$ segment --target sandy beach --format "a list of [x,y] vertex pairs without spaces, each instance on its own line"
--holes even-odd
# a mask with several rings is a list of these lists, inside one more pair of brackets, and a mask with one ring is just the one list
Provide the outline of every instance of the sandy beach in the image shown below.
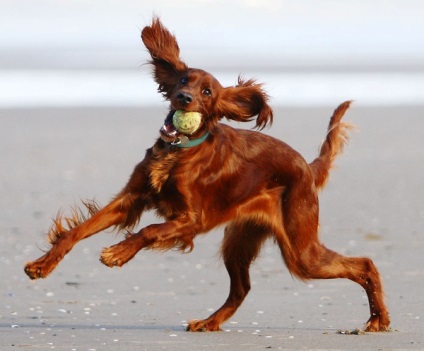
[[[157,136],[166,108],[146,108],[24,109],[0,110],[1,172],[0,256],[1,260],[0,345],[1,350],[260,350],[265,349],[288,350],[310,349],[378,350],[424,349],[424,271],[422,230],[424,223],[423,189],[424,153],[421,133],[424,128],[423,107],[361,107],[354,104],[345,118],[358,126],[327,187],[321,195],[321,238],[327,246],[346,255],[371,256],[381,271],[392,321],[393,332],[361,335],[341,335],[337,330],[360,328],[369,316],[365,292],[352,282],[344,280],[299,282],[288,273],[276,248],[269,242],[251,269],[253,287],[243,305],[220,333],[189,333],[184,331],[184,324],[189,319],[206,317],[223,303],[228,293],[229,279],[218,254],[222,228],[196,240],[192,254],[141,252],[122,269],[108,269],[97,260],[101,249],[120,240],[115,233],[105,232],[78,244],[48,279],[31,282],[22,271],[24,263],[39,257],[46,246],[45,233],[58,210],[65,210],[82,199],[95,198],[104,205],[124,185],[133,168]],[[328,120],[335,106],[314,108],[279,108],[275,110],[275,124],[264,132],[285,140],[303,154],[307,160],[312,160],[324,135]],[[151,213],[143,216],[142,225],[158,221]]]

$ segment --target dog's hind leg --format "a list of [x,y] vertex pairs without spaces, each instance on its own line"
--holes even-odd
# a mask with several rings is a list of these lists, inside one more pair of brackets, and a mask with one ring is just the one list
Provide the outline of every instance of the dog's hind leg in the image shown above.
[[187,329],[189,331],[219,331],[222,323],[229,319],[236,311],[243,301],[250,289],[249,266],[259,253],[261,247],[266,238],[270,235],[270,229],[251,223],[231,223],[226,227],[222,247],[222,253],[225,265],[230,277],[230,291],[227,299],[223,306],[205,320],[194,320],[189,322]]
[[310,245],[302,252],[297,262],[295,273],[300,279],[324,279],[347,278],[357,283],[363,287],[368,297],[370,312],[370,317],[364,327],[365,331],[377,332],[389,330],[390,320],[383,298],[383,290],[379,272],[371,259],[362,257],[346,257],[328,249],[321,244],[315,243]]
[[283,209],[284,223],[284,233],[276,233],[276,238],[288,267],[291,272],[301,279],[323,279],[346,278],[351,280],[362,286],[366,292],[368,297],[371,316],[365,326],[365,331],[385,331],[389,330],[390,318],[383,299],[383,291],[379,272],[370,258],[345,257],[326,248],[318,241],[318,204],[315,193],[306,191],[307,187],[302,184],[302,189],[298,189],[295,185],[285,193],[283,201],[285,205]]

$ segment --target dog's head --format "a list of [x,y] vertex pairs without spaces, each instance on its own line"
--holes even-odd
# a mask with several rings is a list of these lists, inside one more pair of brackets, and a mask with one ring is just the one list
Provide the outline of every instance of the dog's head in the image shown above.
[[[208,132],[213,132],[214,127],[220,119],[224,118],[240,121],[252,121],[256,115],[256,128],[263,129],[267,124],[272,122],[272,110],[267,103],[268,97],[261,85],[252,80],[244,80],[239,77],[238,82],[236,86],[224,88],[214,76],[200,69],[190,68],[179,57],[180,50],[176,39],[162,24],[158,18],[154,18],[151,25],[144,28],[141,37],[152,58],[150,62],[153,66],[154,79],[158,84],[158,90],[170,103],[170,111],[161,130],[161,136],[163,140],[170,142],[174,141],[184,134],[190,138],[197,138]],[[176,118],[184,119],[181,123],[187,123],[191,128],[179,128]]]

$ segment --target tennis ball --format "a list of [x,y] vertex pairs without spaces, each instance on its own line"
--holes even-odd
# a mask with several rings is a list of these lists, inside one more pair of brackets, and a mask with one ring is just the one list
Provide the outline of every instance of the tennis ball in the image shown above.
[[172,118],[172,122],[177,130],[181,133],[188,134],[192,134],[199,128],[202,121],[202,114],[198,112],[186,112],[182,110],[177,110]]

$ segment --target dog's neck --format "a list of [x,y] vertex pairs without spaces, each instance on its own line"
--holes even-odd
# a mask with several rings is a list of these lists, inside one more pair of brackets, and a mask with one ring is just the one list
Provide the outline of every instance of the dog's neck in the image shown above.
[[184,136],[179,138],[175,141],[171,143],[171,145],[176,146],[180,148],[189,148],[194,147],[199,145],[205,141],[209,135],[209,132],[206,132],[204,135],[199,138],[195,139],[191,139],[191,140]]

